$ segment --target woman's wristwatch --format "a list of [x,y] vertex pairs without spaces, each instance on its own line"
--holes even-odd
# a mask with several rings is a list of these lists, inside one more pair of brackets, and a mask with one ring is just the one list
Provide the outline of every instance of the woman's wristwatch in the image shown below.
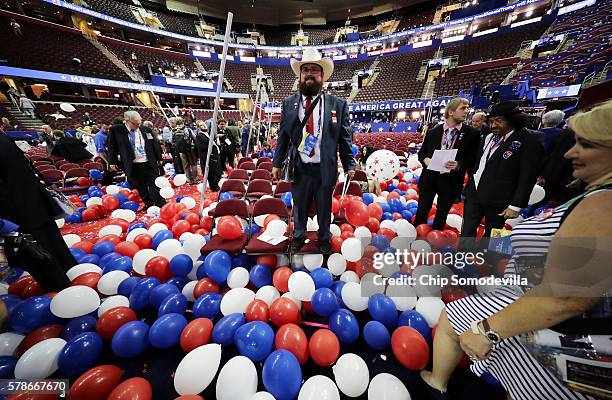
[[[471,325],[471,329],[474,334],[481,334],[492,344],[496,345],[502,340],[499,334],[491,329],[487,319],[483,319],[482,321],[473,321]],[[479,324],[482,322],[483,330],[480,329]]]

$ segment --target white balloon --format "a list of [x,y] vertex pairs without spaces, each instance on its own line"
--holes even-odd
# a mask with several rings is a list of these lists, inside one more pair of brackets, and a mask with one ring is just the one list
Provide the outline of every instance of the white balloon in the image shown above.
[[18,347],[21,342],[25,337],[24,335],[13,332],[5,332],[0,334],[0,356],[13,356]]
[[280,293],[275,287],[270,285],[267,285],[262,287],[257,291],[255,295],[255,299],[264,301],[269,307],[276,299],[280,298]]
[[360,279],[356,272],[348,270],[341,274],[340,279],[340,280],[348,283],[349,282],[359,283]]
[[344,303],[350,310],[359,312],[360,311],[364,311],[368,306],[368,297],[361,297],[361,284],[353,282],[348,282],[342,287],[341,294],[342,300]]
[[50,311],[56,316],[62,318],[73,318],[85,315],[97,310],[100,305],[100,299],[98,293],[93,289],[87,286],[81,285],[72,286],[62,290],[53,297],[50,304]]
[[112,235],[121,236],[123,230],[121,226],[117,225],[106,225],[100,229],[98,233],[98,237],[102,237],[108,235]]
[[296,305],[297,305],[299,310],[301,310],[302,304],[300,300],[294,295],[289,292],[285,293],[280,297],[291,299]]
[[185,197],[179,202],[185,205],[187,209],[193,209],[196,205],[196,200],[190,197]]
[[227,282],[228,286],[232,289],[237,288],[242,288],[246,287],[249,281],[249,271],[242,267],[238,267],[231,270],[230,271],[227,277]]
[[101,205],[102,203],[102,198],[98,197],[91,197],[85,202],[86,207],[90,207],[96,205]]
[[186,239],[184,243],[183,244],[183,248],[188,254],[195,251],[199,252],[206,242],[205,237],[199,234],[193,234],[193,235]]
[[309,271],[313,271],[315,269],[319,268],[323,265],[324,257],[322,254],[305,254],[303,257],[303,261],[304,265]]
[[129,277],[129,275],[127,272],[119,270],[114,270],[106,273],[102,276],[98,282],[97,286],[98,290],[101,294],[108,295],[113,295],[117,294],[118,287],[121,282]]
[[394,232],[396,232],[396,225],[394,220],[383,220],[380,224],[380,228],[384,228],[392,230]]
[[74,112],[76,109],[72,104],[68,103],[61,103],[60,106],[59,106],[62,111],[67,112]]
[[70,281],[74,280],[77,277],[83,274],[90,272],[95,272],[102,275],[102,269],[98,266],[92,263],[81,263],[83,264],[78,264],[68,270],[66,273],[67,276]]
[[190,302],[196,301],[195,300],[194,288],[198,281],[196,280],[192,280],[185,285],[182,290],[182,294],[186,297],[186,299]]
[[297,269],[298,269],[304,266],[303,261],[303,256],[299,254],[295,254],[297,255],[293,255],[292,260],[292,265],[294,270]]
[[384,181],[392,179],[396,176],[400,169],[400,160],[396,154],[389,150],[384,149],[382,150],[378,150],[371,154],[371,155],[366,162],[366,172],[370,178],[373,178],[379,181]]
[[171,185],[168,179],[168,178],[162,176],[155,178],[155,185],[159,188],[161,189],[165,187],[171,187]]
[[445,306],[442,300],[438,298],[434,297],[422,297],[417,300],[415,308],[426,320],[430,328],[433,328],[438,322],[439,317],[441,312]]
[[168,227],[163,223],[159,222],[150,226],[148,230],[148,234],[152,236],[153,236],[157,233],[163,230],[168,230]]
[[121,209],[116,209],[111,212],[111,218],[120,218],[124,210],[124,209],[119,208]]
[[237,356],[227,361],[219,373],[216,384],[216,400],[248,400],[257,392],[258,380],[258,375],[255,366],[251,360],[244,356]]
[[[372,235],[371,231],[366,227],[365,226],[361,226],[356,228],[354,232],[354,236],[355,238],[366,239],[371,239]],[[389,220],[386,220],[382,222],[386,222]]]
[[203,183],[199,183],[198,185],[197,183],[197,189],[199,193],[203,193],[202,192],[204,189],[204,185]]
[[286,255],[282,254],[278,254],[276,255],[277,259],[277,267],[288,266],[289,264],[289,259]]
[[258,392],[252,396],[249,400],[275,400],[274,396],[267,392]]
[[269,222],[266,228],[266,232],[270,235],[275,238],[280,238],[280,237],[285,235],[287,228],[288,227],[286,222],[282,220],[274,220]]
[[145,268],[148,261],[154,257],[159,255],[155,250],[151,249],[141,249],[134,255],[132,263],[132,267],[134,271],[141,275],[145,275]]
[[106,187],[106,193],[112,195],[118,194],[121,189],[119,186],[111,184]]
[[120,307],[129,307],[129,300],[127,297],[120,295],[116,295],[107,298],[104,300],[98,309],[98,317],[101,317],[104,313],[113,308]]
[[340,236],[341,234],[341,230],[338,225],[334,224],[330,224],[330,229],[329,227],[332,236]]
[[329,256],[327,261],[327,265],[328,269],[333,275],[338,276],[342,275],[346,270],[347,263],[343,256],[339,253],[334,253]]
[[124,220],[128,222],[133,222],[136,218],[136,214],[133,210],[129,210],[125,209],[126,210],[120,210],[123,212],[117,217]]
[[55,220],[56,224],[59,229],[63,228],[65,224],[65,220],[64,218],[60,218]]
[[175,186],[180,186],[184,185],[187,181],[187,178],[185,174],[178,174],[174,176],[173,181],[173,182]]
[[408,237],[398,236],[391,239],[390,243],[390,247],[401,251],[406,250],[410,250],[411,243],[416,239],[413,237]]
[[[404,219],[399,219],[394,221],[394,225],[395,231],[399,237],[416,238],[417,236],[416,228],[408,221]],[[387,221],[382,221],[385,222]]]
[[260,226],[258,227],[262,227],[264,226],[264,222],[266,218],[269,214],[263,214],[261,215],[255,216],[253,219],[256,225]]
[[389,285],[386,290],[386,295],[390,297],[395,304],[398,311],[402,311],[410,310],[414,308],[417,302],[417,297],[415,289],[411,285],[405,284],[407,285]]
[[220,310],[224,316],[234,313],[244,313],[248,305],[253,301],[255,297],[255,293],[251,290],[246,288],[235,288],[227,292],[222,298],[220,306]]
[[303,385],[298,395],[298,400],[340,400],[340,395],[334,381],[327,377],[322,375],[316,375],[308,379]]
[[181,395],[198,394],[207,388],[214,378],[220,365],[221,355],[221,346],[217,344],[208,344],[196,348],[187,354],[180,362],[175,372],[174,379],[174,386],[177,393]]
[[182,245],[178,240],[174,239],[167,239],[162,241],[157,248],[157,252],[168,260],[170,261],[175,256],[182,253]]
[[332,368],[336,384],[342,393],[350,397],[357,397],[363,394],[367,389],[369,382],[369,371],[367,365],[363,359],[354,353],[347,353],[340,357]]
[[414,155],[412,155],[408,158],[407,163],[406,167],[411,169],[417,167],[418,167],[421,165],[418,159],[418,156]]
[[393,375],[386,373],[382,373],[375,376],[370,383],[368,390],[368,400],[411,400],[411,395],[401,380]]
[[449,214],[447,217],[446,224],[447,224],[451,227],[461,231],[462,223],[463,219],[460,215],[454,214]]
[[539,202],[544,199],[545,195],[545,190],[543,187],[536,184],[533,188],[529,198],[528,204],[531,205]]
[[288,287],[290,292],[296,296],[300,301],[310,301],[315,290],[315,285],[310,275],[305,272],[301,271],[297,271],[290,275],[288,282]]
[[424,240],[418,239],[411,243],[411,249],[419,252],[428,253],[431,251],[431,246],[428,242]]
[[341,253],[347,261],[355,262],[361,259],[363,254],[362,250],[362,246],[360,240],[356,238],[348,238],[343,241],[341,248]]
[[160,215],[160,211],[161,211],[160,207],[156,206],[150,206],[147,210],[147,214],[149,215],[158,216]]
[[175,193],[174,189],[171,187],[164,187],[160,189],[159,193],[162,198],[166,199],[166,200],[171,198],[174,197]]
[[379,274],[371,272],[365,274],[362,276],[359,284],[361,288],[361,293],[368,293],[368,297],[378,293],[383,294],[385,291],[385,285],[382,281],[380,282],[376,278]]
[[59,355],[66,343],[65,339],[57,338],[51,338],[42,341],[29,348],[19,359],[15,366],[14,374],[16,379],[31,380],[36,380],[45,379],[54,373],[58,367],[58,359]]
[[78,235],[74,234],[66,234],[68,235],[64,235],[63,238],[65,242],[68,247],[72,247],[75,244],[81,241],[81,239]]
[[312,218],[308,217],[307,224],[307,231],[318,231],[319,227],[318,222],[315,215],[315,217]]
[[133,242],[137,236],[141,235],[142,234],[147,234],[148,232],[146,228],[135,228],[128,233],[126,237],[126,241],[131,242]]

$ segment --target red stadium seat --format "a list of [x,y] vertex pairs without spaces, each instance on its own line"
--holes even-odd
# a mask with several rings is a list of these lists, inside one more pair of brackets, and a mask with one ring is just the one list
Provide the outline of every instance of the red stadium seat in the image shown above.
[[50,170],[56,170],[55,166],[47,164],[37,165],[36,168],[37,170],[43,172],[41,171]]
[[91,161],[84,164],[83,163],[83,168],[90,169],[104,170],[103,169],[103,164],[99,162],[91,162]]
[[219,196],[222,193],[227,192],[231,193],[234,197],[239,198],[243,198],[246,192],[245,183],[241,180],[228,179],[222,184],[219,192]]
[[272,171],[273,165],[271,162],[260,162],[262,163],[258,163],[257,166],[258,169],[263,169],[268,171]]
[[63,172],[67,172],[68,170],[81,168],[81,166],[75,163],[65,163],[60,166],[58,166],[58,169]]
[[271,195],[273,194],[271,182],[268,180],[258,179],[254,179],[249,182],[246,193],[246,198],[250,200],[253,199],[258,199],[265,195]]
[[256,179],[261,179],[265,180],[272,181],[272,176],[270,171],[263,169],[257,169],[251,173],[251,180]]
[[[244,248],[247,241],[247,234],[243,232],[239,238],[231,240],[227,240],[222,238],[216,233],[204,246],[201,251],[203,253],[218,250],[222,250],[234,254],[241,252]],[[216,223],[215,219],[224,216],[236,216],[248,220],[249,216],[247,206],[245,201],[240,199],[228,199],[219,202],[214,210],[213,219],[214,223]]]
[[233,170],[232,170],[228,177],[228,179],[237,180],[241,180],[245,182],[249,182],[249,176],[246,170],[242,169],[235,169]]
[[282,194],[287,192],[291,192],[291,184],[290,182],[282,181],[278,181],[275,188],[274,193],[274,197],[281,197]]
[[[254,203],[252,214],[252,218],[267,214],[274,214],[278,216],[289,225],[289,213],[283,201],[277,198],[268,198],[264,199],[261,199]],[[274,254],[285,253],[288,247],[289,241],[286,240],[276,245],[273,245],[257,239],[263,232],[258,232],[250,239],[245,249],[247,253],[255,255],[260,254]]]

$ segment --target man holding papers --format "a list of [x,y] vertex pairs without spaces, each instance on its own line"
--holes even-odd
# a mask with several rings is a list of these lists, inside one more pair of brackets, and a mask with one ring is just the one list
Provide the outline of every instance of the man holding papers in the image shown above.
[[436,231],[444,229],[448,213],[462,189],[466,170],[471,170],[476,161],[480,137],[476,131],[465,123],[469,108],[469,101],[464,98],[455,98],[449,102],[446,108],[444,124],[440,124],[428,131],[418,155],[419,161],[424,165],[419,182],[419,206],[414,221],[415,226],[426,223],[435,197],[438,194],[437,207],[433,227]]

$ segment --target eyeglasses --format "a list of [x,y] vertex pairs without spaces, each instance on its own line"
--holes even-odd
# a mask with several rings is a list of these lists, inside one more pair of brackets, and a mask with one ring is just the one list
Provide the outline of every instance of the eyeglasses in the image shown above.
[[318,74],[323,72],[322,71],[321,68],[317,66],[312,66],[314,67],[303,67],[300,69],[301,73],[305,74],[310,73],[314,74],[314,73]]

